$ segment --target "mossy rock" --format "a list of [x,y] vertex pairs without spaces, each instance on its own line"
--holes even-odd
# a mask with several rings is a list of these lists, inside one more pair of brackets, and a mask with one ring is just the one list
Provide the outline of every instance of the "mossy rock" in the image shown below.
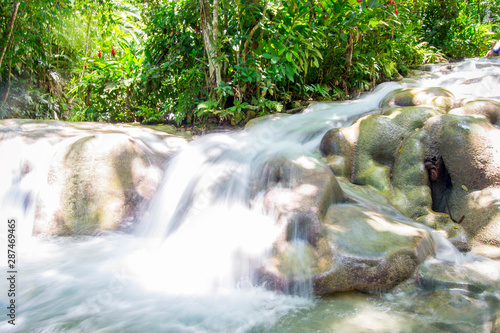
[[441,114],[438,109],[431,107],[400,107],[388,109],[387,115],[371,115],[362,119],[359,130],[354,170],[354,183],[373,186],[377,189],[385,192],[388,194],[392,191],[391,180],[391,175],[396,157],[401,153],[405,140],[417,130],[423,127],[425,122],[430,118]]
[[281,242],[275,246],[272,257],[258,271],[260,282],[265,283],[267,287],[288,292],[298,290],[311,281],[314,294],[323,295],[356,290],[363,291],[384,291],[389,290],[413,276],[418,265],[434,253],[433,241],[427,231],[401,222],[371,210],[361,204],[346,203],[331,205],[323,221],[322,227],[315,245],[300,239],[293,242]]
[[36,179],[36,202],[32,193],[28,194],[26,201],[35,205],[34,235],[86,235],[93,234],[99,230],[115,230],[135,221],[141,210],[154,195],[162,179],[165,166],[171,156],[187,143],[185,139],[146,128],[128,125],[116,125],[96,123],[73,123],[54,121],[7,120],[2,122],[1,132],[2,148],[14,144],[20,148],[19,154],[11,154],[11,159],[19,159],[19,172],[21,179]]
[[324,163],[313,157],[301,156],[295,159],[282,157],[272,159],[263,165],[263,169],[254,183],[253,195],[263,195],[265,209],[276,216],[278,225],[282,227],[282,233],[279,239],[286,242],[297,236],[310,243],[315,244],[321,231],[321,221],[331,204],[345,201],[343,193],[333,173]]
[[245,129],[249,129],[255,126],[256,124],[261,123],[265,121],[276,121],[290,116],[290,114],[282,113],[284,114],[271,114],[251,119],[245,124]]
[[122,225],[134,221],[141,207],[152,198],[161,181],[167,156],[160,154],[150,154],[142,145],[123,133],[101,133],[94,135],[86,135],[68,140],[68,145],[54,156],[49,172],[50,186],[60,192],[59,208],[52,213],[48,213],[35,224],[34,233],[39,234],[64,235],[86,235],[91,234],[98,230],[116,230]]
[[[331,169],[337,176],[346,178],[355,184],[371,186],[381,193],[406,215],[436,229],[442,229],[457,247],[466,250],[481,244],[500,246],[500,212],[498,203],[500,183],[500,130],[497,125],[500,107],[500,103],[486,100],[454,101],[461,108],[455,108],[448,115],[445,108],[433,106],[386,106],[389,104],[418,104],[430,96],[453,97],[445,90],[437,89],[409,90],[394,92],[386,98],[386,105],[381,115],[372,114],[358,119],[351,127],[329,130],[322,139],[319,149]],[[431,181],[425,161],[430,158],[441,162],[440,178]],[[409,97],[416,93],[422,93],[422,97]]]
[[489,186],[496,186],[500,185],[500,149],[498,145],[500,138],[500,129],[492,125],[487,119],[463,116],[449,115],[441,117],[439,123],[432,124],[440,127],[440,135],[439,139],[441,152],[445,164],[450,174],[453,184],[463,192],[463,185],[469,190],[465,192],[483,189]]
[[[304,283],[321,267],[329,267],[331,260],[331,253],[329,245],[323,237],[324,229],[323,220],[331,204],[341,203],[345,201],[343,193],[334,175],[327,165],[312,156],[298,156],[272,158],[262,165],[262,170],[253,182],[252,196],[262,198],[265,210],[276,218],[276,226],[279,232],[273,245],[272,258],[265,263],[258,271],[260,282],[273,289],[290,292],[294,285]],[[299,259],[308,257],[304,267],[300,266]]]
[[325,220],[325,227],[327,231],[325,237],[330,245],[333,259],[331,266],[321,273],[313,277],[314,294],[321,295],[354,290],[365,291],[373,291],[388,290],[411,277],[420,263],[435,253],[431,237],[426,231],[403,223],[355,204],[331,205]]
[[397,106],[415,106],[424,105],[433,106],[441,109],[447,111],[453,108],[455,98],[453,94],[447,90],[441,87],[430,87],[426,88],[408,88],[395,90],[386,96],[381,103],[382,108],[387,108]]
[[454,109],[450,111],[450,114],[459,115],[467,115],[483,117],[489,120],[490,123],[495,125],[500,126],[500,102],[495,101],[491,100],[483,100],[480,99],[476,100],[471,100],[463,102],[463,107]]
[[319,149],[323,156],[328,157],[327,163],[335,174],[336,176],[345,177],[352,180],[357,142],[359,135],[359,126],[360,122],[358,121],[351,126],[346,128],[334,129],[328,131],[323,137],[320,144]]

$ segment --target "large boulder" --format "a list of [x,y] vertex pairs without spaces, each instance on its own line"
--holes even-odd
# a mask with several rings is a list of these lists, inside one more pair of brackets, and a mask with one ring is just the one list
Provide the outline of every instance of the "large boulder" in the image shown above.
[[500,103],[492,100],[487,100],[477,99],[475,100],[470,100],[464,101],[462,107],[456,108],[450,111],[448,114],[477,116],[486,118],[491,123],[498,126],[500,125]]
[[462,224],[475,245],[484,244],[500,247],[500,129],[491,123],[496,117],[481,118],[466,116],[448,115],[429,124],[430,130],[438,134],[439,149],[451,179],[452,186],[449,197],[449,206],[451,214],[456,218],[464,216]]
[[322,154],[328,158],[327,164],[335,174],[338,177],[344,177],[350,180],[353,178],[354,165],[356,154],[357,143],[359,135],[359,130],[361,122],[360,119],[352,124],[352,126],[343,128],[335,128],[328,131],[323,137],[320,143],[319,149]]
[[0,133],[0,155],[9,156],[11,170],[2,170],[3,183],[7,184],[7,196],[25,187],[23,206],[26,210],[33,206],[34,214],[33,235],[88,235],[100,230],[115,230],[135,220],[140,210],[153,196],[162,180],[164,169],[169,157],[187,142],[183,139],[148,129],[122,125],[109,125],[86,123],[73,124],[64,122],[7,120],[1,122]]
[[322,230],[321,222],[331,204],[344,201],[343,193],[334,175],[326,165],[313,157],[300,156],[294,159],[283,157],[271,159],[263,165],[262,173],[255,182],[256,186],[255,193],[261,193],[264,207],[268,214],[274,215],[278,225],[282,228],[283,232],[277,243],[288,242],[299,238],[314,245]]
[[404,139],[422,127],[427,119],[440,114],[440,109],[436,109],[431,107],[397,107],[388,109],[381,115],[371,115],[362,119],[360,126],[353,172],[354,174],[353,179],[355,183],[365,185],[370,185],[381,191],[388,193],[392,190],[391,181],[391,171],[394,166],[395,159],[400,152]]
[[369,210],[359,205],[331,205],[325,220],[326,230],[326,238],[332,249],[332,260],[331,265],[313,277],[314,292],[320,295],[353,290],[366,291],[372,291],[389,290],[412,276],[419,264],[423,262],[427,257],[434,254],[433,242],[428,232],[422,229],[403,223],[374,211]]
[[[377,193],[369,189],[363,189],[360,200],[359,190],[347,189],[350,194],[345,194],[331,171],[327,166],[316,159],[303,156],[295,159],[275,158],[265,164],[257,188],[264,205],[276,218],[277,226],[281,231],[274,244],[271,256],[258,270],[260,282],[271,288],[291,293],[313,292],[318,295],[354,290],[369,291],[390,289],[412,276],[417,266],[434,251],[433,244],[428,232],[424,230],[396,220],[387,216],[380,211],[372,210],[357,202],[369,198],[377,197]],[[357,193],[358,199],[352,196],[353,191]]]
[[381,103],[382,108],[398,106],[414,106],[427,105],[443,109],[444,111],[448,111],[456,105],[455,99],[452,93],[441,87],[433,87],[427,88],[415,87],[413,88],[397,89],[386,96]]
[[[355,184],[372,186],[383,194],[404,214],[435,229],[441,230],[462,250],[481,245],[500,246],[500,197],[499,193],[500,171],[500,131],[498,127],[500,116],[500,104],[494,101],[474,100],[457,101],[442,88],[415,88],[392,92],[385,98],[380,115],[372,115],[361,118],[350,127],[331,130],[325,134],[319,148],[329,166],[337,176],[345,177]],[[412,105],[403,107],[398,105]]]

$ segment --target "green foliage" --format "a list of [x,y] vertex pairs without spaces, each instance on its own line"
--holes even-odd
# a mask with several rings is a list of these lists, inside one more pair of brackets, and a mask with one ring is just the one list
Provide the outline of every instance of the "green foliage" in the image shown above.
[[16,81],[15,87],[11,89],[6,103],[0,103],[0,118],[18,118],[41,119],[63,119],[68,110],[68,103],[58,96],[48,92],[45,92],[38,88],[33,88],[27,80],[23,80],[19,81]]
[[[450,58],[483,56],[495,38],[500,10],[496,0],[443,1],[417,0],[413,1],[355,0],[317,1],[293,0],[219,0],[217,9],[209,0],[200,1],[211,9],[202,14],[199,0],[168,1],[98,0],[29,1],[21,3],[11,38],[7,39],[13,1],[0,0],[0,45],[7,45],[0,73],[0,117],[50,118],[101,121],[174,122],[178,124],[215,121],[241,124],[256,116],[285,111],[294,107],[296,101],[345,99],[357,92],[371,89],[378,83],[405,75],[409,68]],[[207,29],[201,32],[202,16],[208,23]],[[207,42],[214,51],[209,55],[206,50]],[[220,74],[214,78],[214,68]]]
[[142,119],[142,123],[148,124],[149,123],[156,123],[161,119],[162,119],[163,112],[162,110],[148,107],[148,106],[141,105],[136,108],[138,109],[136,113],[137,117],[141,118]]
[[194,1],[165,2],[161,4],[155,1],[145,3],[143,14],[145,21],[145,30],[147,37],[145,44],[146,68],[143,79],[149,96],[140,102],[153,108],[158,108],[162,110],[165,118],[172,119],[178,124],[192,121],[195,116],[196,105],[205,97],[204,89],[205,65],[204,61],[203,44],[199,31],[198,23],[199,13]]
[[[111,52],[100,51],[101,56],[85,59],[84,74],[81,78],[75,77],[73,81],[74,88],[70,93],[75,93],[84,104],[80,107],[76,108],[74,120],[109,121],[136,121],[135,104],[141,93],[143,74],[142,76],[144,53],[132,43],[121,40],[117,49],[113,48],[115,56]],[[151,122],[151,113],[147,112],[146,116]],[[144,114],[144,107],[140,111]],[[120,55],[116,56],[117,50]]]
[[481,56],[485,54],[496,36],[491,32],[492,28],[498,26],[500,9],[498,5],[498,1],[490,0],[474,0],[468,1],[444,0],[439,2],[429,1],[419,1],[415,17],[421,24],[420,35],[431,45],[439,49],[450,58],[461,58],[466,57]]

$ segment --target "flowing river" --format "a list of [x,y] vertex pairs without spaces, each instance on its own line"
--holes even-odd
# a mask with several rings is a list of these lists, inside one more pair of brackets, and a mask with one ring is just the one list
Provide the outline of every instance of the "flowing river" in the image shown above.
[[[0,171],[0,217],[3,225],[10,219],[16,218],[16,325],[8,324],[9,314],[7,251],[8,230],[6,224],[0,227],[1,245],[0,268],[3,274],[0,280],[0,332],[400,332],[490,332],[493,318],[500,309],[500,262],[471,253],[462,254],[436,232],[433,236],[438,254],[423,263],[422,272],[438,267],[447,267],[464,276],[473,275],[473,282],[442,285],[397,288],[389,292],[373,293],[350,292],[321,297],[313,297],[310,282],[290,285],[284,292],[272,291],[255,279],[255,267],[265,261],[279,232],[272,216],[265,213],[262,195],[255,193],[254,181],[263,177],[266,161],[282,156],[306,166],[320,156],[318,148],[323,135],[331,128],[348,126],[357,118],[378,109],[381,101],[391,91],[403,87],[445,87],[458,98],[484,98],[500,101],[500,60],[472,59],[458,64],[452,70],[429,72],[417,79],[382,84],[372,92],[350,101],[314,104],[301,114],[270,117],[243,131],[205,135],[180,148],[167,165],[162,184],[138,221],[115,232],[104,232],[97,236],[35,237],[31,236],[36,213],[32,201],[43,193],[44,180],[35,175],[20,182],[14,172],[23,154],[52,154],[51,142],[47,142],[33,150],[23,146],[12,147],[9,156],[2,156]],[[393,218],[404,220],[403,216],[390,207],[378,207]],[[296,260],[297,269],[307,269],[307,256]],[[43,174],[45,167],[41,161],[37,168]],[[365,198],[367,205],[379,206]]]

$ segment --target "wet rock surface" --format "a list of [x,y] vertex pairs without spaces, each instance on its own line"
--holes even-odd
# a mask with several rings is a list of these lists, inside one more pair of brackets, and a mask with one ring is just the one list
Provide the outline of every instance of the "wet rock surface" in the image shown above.
[[500,233],[500,198],[498,188],[500,181],[500,130],[497,125],[500,114],[500,104],[493,100],[458,100],[444,88],[408,88],[391,92],[381,103],[382,107],[379,115],[371,115],[361,118],[348,128],[333,129],[325,134],[319,148],[330,167],[337,176],[345,177],[355,184],[371,186],[383,194],[406,215],[435,229],[444,230],[455,245],[465,251],[473,246],[486,245],[499,246]]
[[[427,231],[392,218],[385,214],[398,214],[390,211],[386,202],[387,211],[380,207],[372,209],[362,204],[363,196],[359,194],[359,189],[347,188],[345,194],[329,168],[318,160],[311,157],[292,160],[282,158],[272,160],[266,165],[263,180],[259,188],[265,192],[263,197],[265,207],[276,216],[277,223],[282,232],[274,244],[271,259],[259,270],[260,282],[271,288],[291,293],[298,293],[311,291],[318,295],[323,295],[354,290],[363,291],[389,290],[412,276],[419,264],[434,253],[433,241]],[[368,191],[370,197],[376,196],[375,192]]]
[[403,107],[425,105],[432,106],[443,109],[444,112],[452,108],[455,102],[453,94],[444,88],[440,87],[422,88],[416,87],[414,88],[408,88],[396,90],[385,97],[381,103],[381,107],[384,108],[399,106]]
[[162,180],[163,171],[169,157],[187,142],[183,139],[161,132],[136,127],[87,123],[72,123],[48,121],[3,120],[0,127],[0,150],[2,155],[9,156],[12,168],[2,172],[19,174],[18,178],[14,178],[14,184],[9,184],[13,189],[25,187],[25,209],[35,209],[35,218],[33,229],[33,235],[88,235],[100,230],[116,230],[133,221],[137,216],[141,208],[151,199]]
[[384,291],[389,290],[412,276],[416,268],[429,256],[434,254],[433,242],[429,234],[423,230],[400,222],[378,213],[356,205],[332,205],[325,219],[326,237],[332,249],[332,264],[321,273],[313,276],[314,292],[320,295],[354,290],[363,291]]

